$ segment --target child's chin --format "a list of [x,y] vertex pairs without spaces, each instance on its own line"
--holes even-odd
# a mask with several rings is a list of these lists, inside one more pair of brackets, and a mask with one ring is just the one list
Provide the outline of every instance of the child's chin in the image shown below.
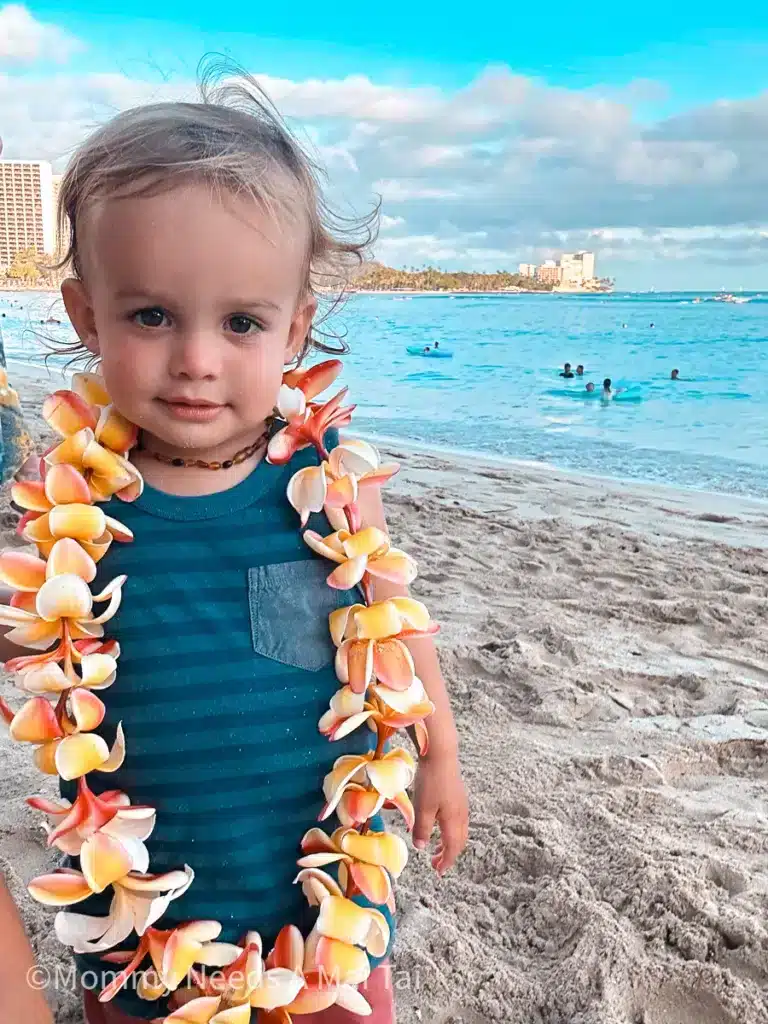
[[222,428],[217,424],[195,422],[194,420],[187,421],[174,417],[164,418],[159,423],[156,419],[144,429],[145,434],[156,439],[166,445],[183,449],[195,448],[200,449],[209,449],[228,446],[232,432]]

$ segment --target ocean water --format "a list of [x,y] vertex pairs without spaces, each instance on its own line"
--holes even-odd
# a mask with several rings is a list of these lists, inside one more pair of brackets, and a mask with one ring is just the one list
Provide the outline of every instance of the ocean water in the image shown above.
[[[599,296],[533,295],[433,296],[356,295],[325,325],[328,330],[345,333],[350,349],[342,378],[358,405],[355,428],[375,437],[428,443],[449,449],[541,462],[600,475],[768,498],[768,297],[753,296],[744,304],[694,300],[694,294],[617,294]],[[51,304],[51,296],[0,293],[0,321],[7,358],[39,363],[46,353],[35,336],[40,332],[60,338],[69,337],[69,327],[39,323],[50,315],[65,319]],[[628,392],[613,402],[583,398],[585,382],[592,379],[599,389],[605,376]],[[437,342],[454,353],[451,359],[433,360],[407,354],[407,347]],[[584,379],[565,380],[557,376],[565,361],[586,366]],[[671,368],[679,368],[681,381],[669,380]]]

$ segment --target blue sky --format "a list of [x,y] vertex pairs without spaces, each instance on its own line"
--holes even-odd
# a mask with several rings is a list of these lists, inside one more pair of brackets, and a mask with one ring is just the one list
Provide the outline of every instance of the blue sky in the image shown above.
[[595,247],[601,269],[626,287],[768,288],[768,212],[764,211],[768,166],[768,13],[756,14],[756,4],[711,5],[651,0],[637,7],[598,3],[477,7],[429,3],[307,5],[216,4],[167,0],[156,18],[157,4],[62,2],[4,6],[0,0],[0,128],[7,156],[42,156],[60,164],[89,127],[117,108],[191,89],[197,60],[208,50],[227,53],[260,77],[279,105],[307,135],[329,166],[335,194],[359,207],[381,193],[385,219],[378,255],[389,262],[497,268],[569,248]]

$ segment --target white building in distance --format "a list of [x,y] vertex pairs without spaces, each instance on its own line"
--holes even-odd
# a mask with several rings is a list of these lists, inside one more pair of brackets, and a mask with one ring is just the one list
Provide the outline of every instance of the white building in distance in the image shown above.
[[518,272],[521,276],[534,279],[541,284],[550,286],[556,291],[595,291],[606,290],[606,282],[599,282],[596,278],[596,258],[594,252],[585,251],[570,253],[563,253],[559,260],[549,259],[538,265],[523,263],[519,264]]
[[43,161],[0,160],[0,270],[9,267],[18,252],[34,248],[40,255],[53,256],[56,252],[56,222],[53,173],[50,163]]
[[595,278],[595,253],[586,251],[574,253],[564,253],[559,262],[561,269],[561,284],[563,288],[580,288]]

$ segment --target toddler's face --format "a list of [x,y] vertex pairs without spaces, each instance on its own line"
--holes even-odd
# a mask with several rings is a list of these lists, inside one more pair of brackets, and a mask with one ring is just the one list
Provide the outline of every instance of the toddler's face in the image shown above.
[[303,294],[306,237],[301,229],[279,225],[252,200],[226,195],[215,198],[205,186],[188,186],[154,196],[109,200],[87,213],[82,232],[84,283],[66,281],[63,292],[68,311],[83,342],[101,358],[101,370],[116,407],[167,450],[184,449],[223,458],[255,439],[275,403],[284,366],[301,347],[314,314],[314,301]]

